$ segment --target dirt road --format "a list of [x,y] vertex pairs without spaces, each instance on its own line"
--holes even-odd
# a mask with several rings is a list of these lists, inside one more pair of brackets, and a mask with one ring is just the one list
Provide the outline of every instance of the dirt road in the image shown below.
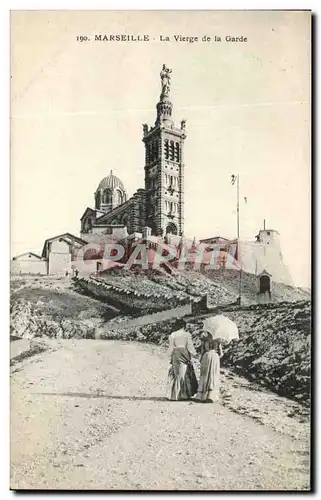
[[165,352],[159,347],[143,344],[93,340],[65,340],[52,343],[53,350],[25,360],[13,366],[11,380],[11,488],[62,489],[127,489],[220,490],[309,489],[309,470],[308,427],[306,416],[302,416],[297,405],[270,393],[259,390],[245,380],[226,373],[223,378],[223,398],[221,404],[206,405],[189,402],[170,402],[165,400],[167,360]]

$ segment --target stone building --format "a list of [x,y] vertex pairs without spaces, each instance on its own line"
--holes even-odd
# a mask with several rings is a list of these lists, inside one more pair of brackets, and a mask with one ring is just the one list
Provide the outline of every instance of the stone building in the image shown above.
[[247,272],[260,276],[263,271],[271,275],[273,281],[283,283],[289,285],[293,285],[293,283],[289,270],[284,261],[281,246],[280,235],[278,231],[274,229],[266,229],[264,223],[264,228],[259,231],[255,242],[246,241],[242,241],[239,246],[239,258],[242,263],[242,268]]
[[78,237],[73,235],[70,233],[64,233],[59,235],[49,238],[44,242],[42,253],[42,257],[47,263],[47,274],[54,275],[64,275],[71,272],[71,264],[75,256],[78,252],[87,242]]
[[25,274],[47,274],[47,263],[45,259],[38,255],[32,252],[26,252],[16,256],[12,258],[10,271],[14,274],[24,273]]
[[291,284],[291,277],[283,261],[278,231],[269,229],[260,230],[255,242],[231,240],[218,236],[192,242],[184,236],[184,145],[186,137],[186,120],[182,120],[179,126],[175,125],[172,115],[173,107],[170,96],[171,72],[164,64],[160,74],[161,82],[161,92],[156,108],[156,118],[153,125],[144,124],[142,140],[145,148],[144,174],[144,187],[139,188],[130,199],[123,183],[112,171],[100,181],[94,194],[92,207],[87,207],[81,218],[80,237],[67,233],[61,234],[45,241],[41,257],[31,252],[14,257],[11,267],[12,271],[18,273],[22,272],[63,275],[76,269],[83,275],[98,271],[109,265],[109,257],[105,250],[110,243],[118,242],[124,249],[124,253],[119,262],[124,264],[141,243],[146,244],[150,257],[164,242],[172,248],[174,257],[181,260],[185,256],[191,263],[214,264],[219,268],[240,270],[240,265],[244,271],[262,277],[261,282],[267,283],[267,275],[275,281]]
[[94,208],[87,208],[81,218],[81,238],[92,243],[102,243],[113,235],[118,239],[124,238],[129,234],[138,233],[142,234],[145,227],[149,227],[153,236],[162,236],[167,234],[184,235],[184,141],[186,137],[186,120],[181,121],[180,127],[176,127],[172,118],[173,105],[170,99],[170,89],[171,71],[164,65],[161,72],[161,95],[156,107],[156,120],[153,126],[143,125],[143,141],[145,148],[145,187],[137,190],[132,197],[128,199],[123,182],[112,172],[100,182],[94,195]]

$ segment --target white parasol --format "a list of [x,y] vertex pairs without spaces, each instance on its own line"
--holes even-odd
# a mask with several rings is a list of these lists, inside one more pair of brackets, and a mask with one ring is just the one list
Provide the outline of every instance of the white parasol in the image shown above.
[[205,319],[203,324],[204,330],[211,334],[214,339],[218,340],[224,344],[229,344],[233,340],[239,340],[238,328],[236,324],[230,319],[223,315],[218,315]]

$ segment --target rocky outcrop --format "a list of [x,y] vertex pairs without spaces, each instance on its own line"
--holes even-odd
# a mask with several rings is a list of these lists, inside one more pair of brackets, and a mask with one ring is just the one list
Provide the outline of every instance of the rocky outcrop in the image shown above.
[[11,309],[10,335],[18,338],[33,339],[38,337],[61,338],[95,338],[97,329],[104,323],[104,318],[94,317],[88,319],[84,319],[77,317],[70,319],[63,316],[56,315],[54,316],[44,313],[42,309],[23,299],[19,299],[12,304]]
[[311,306],[309,302],[301,302],[268,309],[260,308],[253,309],[247,315],[243,312],[226,314],[238,324],[240,331],[240,340],[228,349],[223,359],[224,363],[239,373],[266,386],[282,395],[289,397],[306,404],[310,403],[311,348]]

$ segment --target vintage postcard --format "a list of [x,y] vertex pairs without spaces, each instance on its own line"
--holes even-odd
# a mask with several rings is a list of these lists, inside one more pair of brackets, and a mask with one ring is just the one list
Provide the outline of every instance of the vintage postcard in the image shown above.
[[10,486],[12,490],[259,491],[310,491],[311,221],[311,11],[11,11],[11,175]]

